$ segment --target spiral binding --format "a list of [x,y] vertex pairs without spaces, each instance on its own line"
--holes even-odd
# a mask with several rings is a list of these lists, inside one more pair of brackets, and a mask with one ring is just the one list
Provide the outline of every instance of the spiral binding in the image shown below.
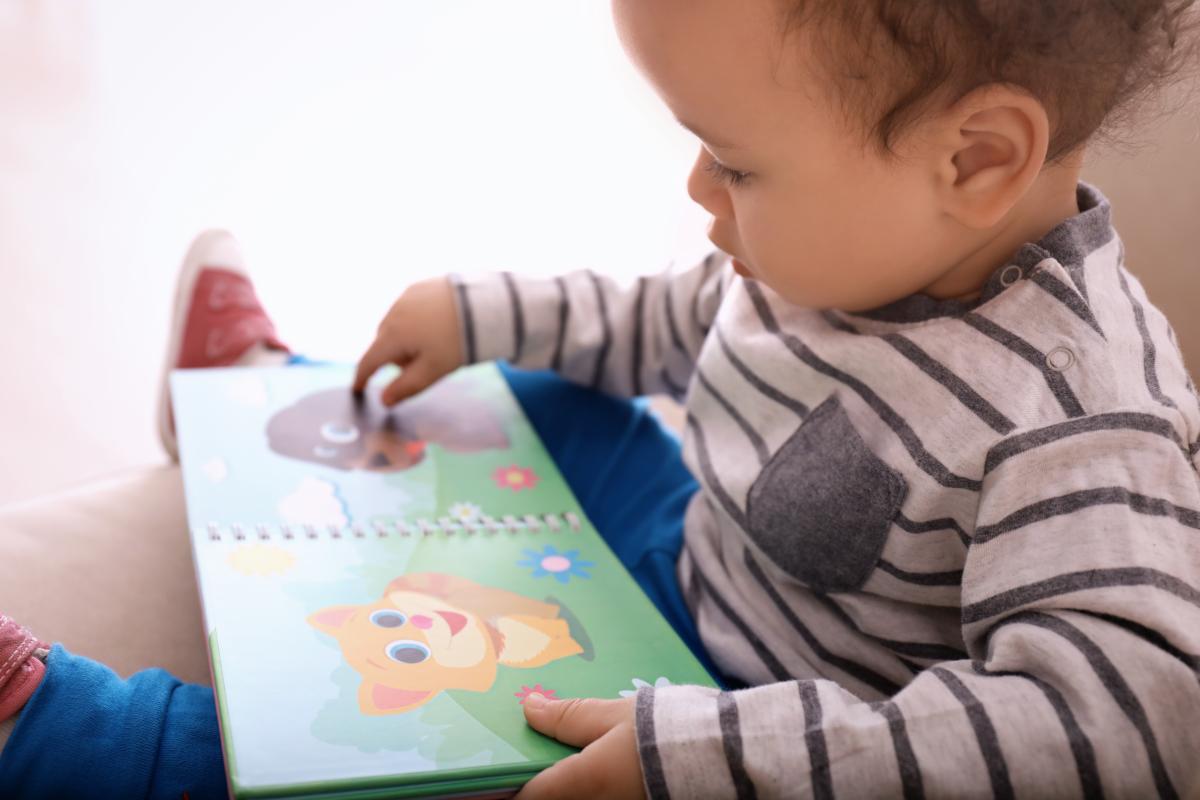
[[461,521],[446,517],[431,520],[423,518],[412,521],[375,522],[370,524],[360,523],[345,525],[296,523],[247,525],[240,523],[225,524],[209,522],[204,531],[209,541],[283,541],[333,539],[370,539],[466,535],[495,535],[503,532],[510,533],[526,532],[537,533],[544,531],[554,534],[566,531],[577,532],[583,527],[579,515],[568,511],[560,514],[524,515],[508,515],[498,518],[482,515],[478,519]]

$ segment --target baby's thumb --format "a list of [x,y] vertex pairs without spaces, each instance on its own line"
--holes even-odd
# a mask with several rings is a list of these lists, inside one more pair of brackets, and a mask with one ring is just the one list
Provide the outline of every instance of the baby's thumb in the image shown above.
[[571,698],[561,699],[547,698],[539,693],[528,695],[522,705],[527,723],[540,732],[567,744],[577,747],[585,747],[601,737],[620,723],[628,713],[628,705],[623,701],[609,701],[596,698]]
[[441,376],[429,367],[428,360],[419,358],[402,368],[401,374],[388,385],[382,392],[381,399],[385,406],[394,405],[425,390]]

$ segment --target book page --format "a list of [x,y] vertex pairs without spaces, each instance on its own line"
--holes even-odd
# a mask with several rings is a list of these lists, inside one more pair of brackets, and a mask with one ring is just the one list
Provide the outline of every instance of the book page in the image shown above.
[[349,393],[350,368],[338,366],[182,371],[172,376],[189,514],[209,636],[220,678],[217,688],[228,760],[236,789],[250,793],[305,784],[328,791],[394,780],[396,785],[495,776],[500,785],[518,785],[533,771],[572,752],[526,727],[520,706],[527,695],[620,697],[643,682],[712,683],[590,525],[495,367],[486,365],[461,371],[417,399],[388,413],[372,393],[358,400]]

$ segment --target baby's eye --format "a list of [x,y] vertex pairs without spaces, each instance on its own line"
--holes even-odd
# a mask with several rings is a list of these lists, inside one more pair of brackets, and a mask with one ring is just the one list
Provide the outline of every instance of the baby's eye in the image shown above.
[[410,640],[399,640],[388,645],[386,650],[388,657],[399,663],[412,664],[420,663],[429,658],[430,654],[429,648],[422,643]]
[[320,432],[322,438],[329,442],[336,444],[348,444],[356,441],[359,437],[359,431],[357,427],[351,423],[333,422],[327,422],[321,427]]
[[406,622],[407,618],[404,614],[397,611],[384,609],[375,611],[371,614],[369,619],[376,626],[388,628],[394,628],[403,626]]
[[713,158],[704,166],[705,171],[720,183],[735,187],[744,185],[751,178],[751,173],[735,170],[728,167]]

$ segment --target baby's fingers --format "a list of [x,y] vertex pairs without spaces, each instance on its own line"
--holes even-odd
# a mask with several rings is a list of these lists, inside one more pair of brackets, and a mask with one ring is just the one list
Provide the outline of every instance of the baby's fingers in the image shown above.
[[593,798],[597,800],[642,800],[645,796],[642,773],[636,746],[636,735],[631,724],[623,724],[611,730],[579,753],[571,755],[540,773],[527,783],[518,794],[516,800],[573,800],[577,798]]
[[595,698],[583,698],[551,699],[538,694],[526,699],[523,708],[527,722],[538,731],[572,746],[583,747],[599,738],[622,722],[632,718],[632,703],[627,700],[606,700]]
[[441,376],[430,368],[427,359],[416,359],[408,365],[402,368],[401,374],[384,389],[381,398],[384,405],[391,406],[423,391],[436,381]]

